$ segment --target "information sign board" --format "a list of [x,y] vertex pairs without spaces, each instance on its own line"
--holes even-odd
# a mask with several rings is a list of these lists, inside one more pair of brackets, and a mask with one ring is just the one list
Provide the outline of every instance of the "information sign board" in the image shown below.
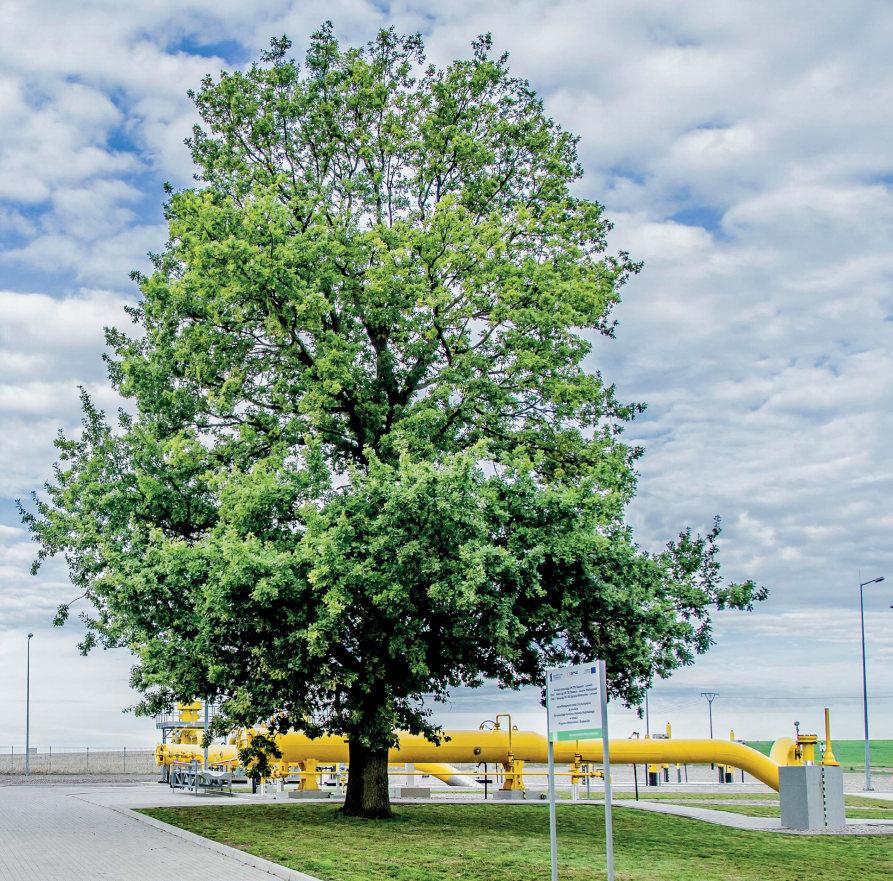
[[547,669],[546,674],[547,688],[548,728],[551,740],[560,741],[593,738],[601,738],[602,734],[600,698],[599,694],[600,678],[597,662],[590,662],[561,668]]

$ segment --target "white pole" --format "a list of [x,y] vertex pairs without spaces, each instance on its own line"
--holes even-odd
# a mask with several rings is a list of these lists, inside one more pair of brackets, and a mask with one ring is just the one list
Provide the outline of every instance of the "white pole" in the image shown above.
[[207,735],[209,726],[209,705],[207,697],[204,702],[204,733],[203,766],[204,770],[208,771],[208,755],[209,751],[207,739]]
[[599,661],[600,683],[600,695],[602,730],[604,779],[605,802],[605,825],[606,847],[607,881],[614,881],[615,876],[614,867],[613,836],[611,767],[610,763],[606,679],[606,666],[604,661]]
[[29,632],[27,636],[26,677],[26,721],[25,744],[25,774],[30,776],[30,644],[33,634]]
[[551,881],[557,881],[557,843],[556,810],[555,774],[554,761],[554,749],[553,742],[550,735],[548,745],[549,802],[550,847],[551,869]]
[[864,738],[865,781],[863,791],[875,791],[872,784],[871,767],[871,760],[867,695],[866,649],[865,640],[864,611],[864,584],[860,582],[860,607],[863,689]]
[[[557,858],[556,798],[555,783],[554,750],[551,730],[547,721],[547,735],[548,744],[547,748],[548,762],[548,785],[549,807],[550,847],[551,881],[558,881]],[[546,697],[547,720],[549,716],[549,686],[547,681]]]

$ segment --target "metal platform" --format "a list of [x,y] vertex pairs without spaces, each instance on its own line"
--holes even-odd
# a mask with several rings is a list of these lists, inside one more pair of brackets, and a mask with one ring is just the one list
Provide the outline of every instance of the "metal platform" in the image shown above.
[[168,782],[171,788],[196,794],[217,795],[232,795],[232,774],[223,770],[203,769],[198,761],[186,762],[175,762],[171,764]]

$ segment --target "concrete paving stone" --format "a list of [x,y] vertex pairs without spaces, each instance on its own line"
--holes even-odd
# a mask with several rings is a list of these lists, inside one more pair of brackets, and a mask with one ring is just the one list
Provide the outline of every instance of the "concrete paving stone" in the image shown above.
[[[157,804],[184,803],[183,796],[172,800],[169,794],[140,787],[98,788],[29,785],[0,787],[0,881],[171,881],[271,881],[272,876],[315,881],[308,876],[286,870],[232,849],[153,822],[128,811],[132,805],[148,802]],[[222,801],[208,798],[202,804]]]

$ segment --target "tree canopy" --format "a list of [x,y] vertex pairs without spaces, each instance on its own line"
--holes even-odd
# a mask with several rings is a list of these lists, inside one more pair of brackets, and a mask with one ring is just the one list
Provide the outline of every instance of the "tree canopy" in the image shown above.
[[[640,268],[626,253],[608,254],[603,206],[573,194],[582,172],[573,136],[547,116],[535,92],[481,36],[469,57],[442,68],[426,65],[421,38],[386,30],[361,49],[341,47],[328,24],[312,36],[304,64],[291,60],[285,37],[249,69],[206,78],[193,98],[203,121],[188,141],[197,169],[197,186],[167,193],[168,242],[148,276],[135,275],[142,296],[130,310],[137,332],[107,330],[109,379],[130,405],[110,420],[83,394],[84,431],[58,440],[56,476],[23,515],[41,544],[38,560],[61,553],[89,604],[85,645],[128,646],[138,659],[132,675],[145,712],[197,696],[223,699],[221,726],[269,723],[271,730],[344,733],[351,743],[351,771],[379,761],[401,729],[436,737],[429,704],[457,686],[542,684],[545,665],[605,657],[612,694],[636,706],[649,683],[709,648],[713,608],[748,608],[765,594],[751,582],[723,584],[716,555],[717,526],[703,537],[685,530],[656,555],[638,548],[623,515],[635,491],[638,450],[623,443],[622,428],[642,407],[618,401],[614,387],[583,364],[597,338],[613,335],[612,311],[625,280]],[[358,788],[347,800],[357,813],[387,813]]]

